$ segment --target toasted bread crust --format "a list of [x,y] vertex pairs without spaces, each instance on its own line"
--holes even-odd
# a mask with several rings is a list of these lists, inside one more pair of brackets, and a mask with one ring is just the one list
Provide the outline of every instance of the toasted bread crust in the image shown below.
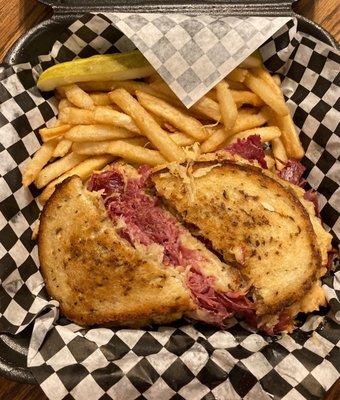
[[146,261],[139,256],[135,250],[119,237],[107,215],[99,195],[87,191],[78,177],[72,177],[60,185],[45,206],[41,216],[38,244],[41,271],[45,279],[47,290],[52,297],[60,302],[61,311],[65,316],[81,325],[101,324],[127,326],[141,326],[151,322],[164,323],[180,318],[184,312],[192,310],[194,306],[187,291],[184,287],[180,275],[170,269],[164,269],[155,263]]
[[[278,313],[295,302],[299,301],[311,288],[317,277],[321,262],[315,233],[308,214],[294,191],[270,173],[254,166],[232,162],[227,160],[195,162],[190,172],[191,178],[185,181],[172,165],[170,174],[164,169],[155,173],[152,178],[158,193],[173,207],[179,212],[184,221],[197,227],[202,235],[210,240],[214,248],[222,254],[228,262],[236,261],[241,271],[248,279],[253,288],[253,296],[256,301],[258,315]],[[205,176],[200,176],[198,170],[206,168]],[[193,180],[192,187],[187,183]]]

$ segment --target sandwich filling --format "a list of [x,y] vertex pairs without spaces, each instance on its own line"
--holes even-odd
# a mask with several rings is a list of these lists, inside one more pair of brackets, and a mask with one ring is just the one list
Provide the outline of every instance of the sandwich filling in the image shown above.
[[101,191],[104,203],[109,216],[113,223],[119,227],[119,221],[123,221],[122,227],[118,230],[119,235],[135,248],[138,243],[147,247],[156,244],[163,247],[163,264],[172,267],[185,267],[187,271],[186,280],[186,285],[190,292],[192,298],[200,309],[204,311],[204,321],[222,326],[226,318],[239,314],[247,318],[254,314],[254,305],[242,292],[221,292],[214,289],[214,276],[205,276],[200,268],[205,261],[205,257],[197,250],[189,248],[183,244],[181,238],[185,231],[174,217],[161,208],[158,199],[147,194],[147,182],[151,169],[146,166],[141,166],[138,170],[139,178],[127,178],[118,169],[112,168],[103,172],[93,174],[88,185],[89,191]]

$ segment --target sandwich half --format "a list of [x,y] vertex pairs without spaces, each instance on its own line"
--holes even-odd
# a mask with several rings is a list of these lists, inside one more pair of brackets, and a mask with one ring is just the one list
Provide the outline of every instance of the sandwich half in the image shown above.
[[259,166],[225,153],[223,157],[219,154],[187,165],[172,164],[154,173],[152,179],[157,192],[162,198],[164,203],[192,233],[208,242],[213,250],[220,254],[221,258],[238,270],[249,288],[248,297],[254,305],[255,313],[248,316],[248,323],[271,334],[283,331],[291,331],[294,326],[294,317],[300,312],[308,312],[318,309],[320,305],[325,305],[325,299],[319,278],[326,272],[327,253],[331,248],[331,235],[324,230],[319,219],[315,215],[312,203],[302,198],[305,192],[300,188],[285,181]]
[[150,169],[146,167],[135,168],[123,163],[115,163],[102,172],[94,173],[85,187],[77,176],[70,178],[59,186],[44,208],[41,217],[38,244],[40,264],[49,294],[60,303],[61,312],[68,318],[83,326],[97,325],[138,327],[153,323],[165,323],[186,316],[223,326],[228,318],[236,314],[251,317],[254,313],[254,306],[247,296],[249,286],[238,269],[223,262],[200,241],[178,222],[176,218],[161,205],[149,184]]

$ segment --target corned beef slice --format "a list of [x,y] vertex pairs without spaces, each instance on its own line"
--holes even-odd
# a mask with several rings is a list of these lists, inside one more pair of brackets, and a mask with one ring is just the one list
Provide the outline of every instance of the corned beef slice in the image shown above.
[[204,276],[199,269],[192,267],[191,268],[188,275],[187,285],[194,297],[198,305],[212,315],[210,321],[222,326],[224,319],[230,317],[236,313],[241,315],[249,319],[254,319],[255,315],[255,308],[253,303],[245,297],[243,293],[232,292],[226,293],[217,292],[212,285],[215,278],[211,276],[209,277]]
[[113,222],[117,222],[118,218],[123,218],[126,227],[121,230],[120,235],[132,245],[137,242],[147,246],[156,243],[164,247],[163,261],[165,265],[170,265],[175,267],[179,265],[190,267],[186,284],[191,293],[193,299],[199,306],[210,314],[209,322],[223,326],[223,320],[237,313],[246,317],[254,314],[254,305],[242,293],[225,293],[217,292],[213,287],[214,277],[204,276],[199,269],[199,265],[204,259],[200,252],[186,248],[181,242],[181,236],[184,231],[178,224],[176,219],[164,211],[157,203],[157,199],[147,195],[144,190],[150,171],[149,167],[141,166],[138,171],[141,177],[125,181],[121,173],[113,168],[103,172],[93,174],[88,185],[88,190],[103,191],[102,195],[108,214]]
[[245,139],[238,139],[236,143],[227,146],[223,149],[230,153],[238,155],[250,161],[257,160],[263,168],[267,168],[267,164],[265,160],[265,154],[261,143],[261,139],[259,135],[252,135]]
[[305,185],[306,181],[302,180],[302,176],[306,168],[298,161],[291,159],[289,160],[288,160],[285,166],[282,170],[278,172],[278,176],[282,179],[283,179],[291,183],[302,187]]

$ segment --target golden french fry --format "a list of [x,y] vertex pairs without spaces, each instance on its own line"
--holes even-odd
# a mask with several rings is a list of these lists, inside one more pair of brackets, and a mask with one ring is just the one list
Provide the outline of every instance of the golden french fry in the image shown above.
[[97,123],[104,124],[108,124],[127,129],[135,133],[139,134],[140,132],[139,128],[136,125],[132,118],[128,115],[121,112],[103,107],[96,107],[94,111],[94,118]]
[[232,130],[233,134],[246,130],[254,128],[260,127],[266,123],[266,119],[264,114],[260,111],[260,112],[256,114],[252,114],[249,112],[245,113],[240,111],[234,125]]
[[112,140],[128,138],[136,136],[136,134],[124,128],[120,128],[116,126],[108,125],[77,125],[69,130],[64,137],[74,142],[100,141],[107,140]]
[[226,81],[223,80],[216,85],[216,93],[221,115],[221,117],[227,136],[231,132],[237,118],[238,114],[237,108],[234,99]]
[[257,95],[279,115],[282,116],[289,114],[288,108],[282,96],[272,89],[272,88],[267,82],[260,78],[250,73],[249,72],[244,81],[244,84],[247,86]]
[[267,106],[262,108],[261,112],[265,115],[268,125],[277,126],[281,131],[281,140],[285,148],[286,154],[288,158],[292,158],[300,160],[304,154],[304,150],[300,141],[293,122],[291,115],[289,114],[283,117],[276,114],[270,107]]
[[62,90],[64,90],[67,100],[76,106],[82,109],[84,109],[93,110],[94,106],[94,103],[88,93],[87,93],[76,84],[72,84],[66,85],[62,87]]
[[137,98],[140,104],[150,112],[157,115],[159,117],[164,119],[172,124],[172,125],[188,135],[191,136],[199,141],[205,140],[208,136],[205,130],[203,125],[198,120],[169,104],[163,100],[151,95],[142,92],[137,90],[136,92]]
[[80,163],[88,157],[83,155],[71,153],[66,156],[48,165],[40,171],[35,181],[36,188],[42,188],[48,184],[52,181]]
[[[226,82],[229,84],[233,98],[238,108],[239,108],[246,104],[246,105],[250,105],[256,107],[262,106],[264,104],[262,100],[254,93],[248,90],[244,90],[240,87],[239,86],[236,90],[231,86],[236,84],[234,83],[236,82]],[[216,87],[210,91],[206,94],[206,97],[208,97],[212,100],[216,102],[218,101],[217,98]],[[247,89],[243,84],[243,88]]]
[[216,131],[202,144],[201,149],[201,153],[211,152],[217,149],[227,138],[229,136],[232,134],[232,130],[238,115],[237,108],[231,93],[226,82],[223,80],[216,85],[216,93],[221,115],[222,122],[224,123],[224,127]]
[[74,125],[85,124],[95,124],[94,113],[94,111],[90,110],[86,110],[73,107],[67,107],[59,111],[59,120],[66,124]]
[[281,88],[281,80],[280,76],[276,74],[277,75],[273,75],[272,77],[274,81],[279,88]]
[[155,96],[159,96],[160,94],[159,92],[150,85],[148,83],[130,80],[131,81],[126,80],[128,81],[116,81],[112,90],[116,89],[117,88],[122,88],[124,89],[132,95],[135,95],[136,90]]
[[149,149],[130,143],[126,141],[118,140],[116,141],[111,141],[95,143],[91,142],[85,143],[78,143],[74,145],[74,150],[79,154],[87,155],[91,155],[110,154],[114,156],[123,158],[130,162],[141,164],[156,165],[163,164],[167,162],[162,156],[159,151]]
[[56,185],[62,182],[69,177],[75,175],[79,176],[83,181],[87,179],[91,174],[95,170],[101,169],[109,163],[115,159],[112,155],[100,155],[102,156],[97,156],[86,159],[79,164],[49,183],[39,197],[40,204],[45,204],[55,190]]
[[70,101],[65,98],[63,98],[59,101],[58,108],[59,112],[63,109],[67,107],[74,107],[74,106]]
[[283,144],[280,138],[276,138],[271,141],[273,155],[274,157],[277,170],[281,170],[284,167],[288,160],[284,145]]
[[[253,110],[240,110],[237,118],[235,123],[229,136],[233,135],[239,132],[259,127],[266,123],[266,118],[261,112],[257,114],[252,114],[251,111]],[[225,132],[223,136],[223,132],[218,130],[211,136],[203,148],[201,152],[210,152],[222,147],[226,146],[228,143],[228,136],[226,137]]]
[[266,82],[271,88],[274,92],[283,97],[282,92],[280,88],[275,81],[268,71],[263,68],[255,68],[251,70],[254,74],[256,76]]
[[54,121],[53,127],[55,128],[65,125],[63,122],[58,119]]
[[238,108],[241,107],[245,104],[250,105],[256,107],[262,106],[264,104],[260,97],[256,95],[256,94],[249,91],[238,91],[232,90],[232,95],[235,102]]
[[189,110],[200,114],[203,115],[208,118],[216,121],[220,121],[221,119],[221,115],[218,103],[210,98],[206,96],[204,96],[194,104]]
[[281,139],[284,145],[288,158],[292,158],[300,160],[304,155],[304,150],[301,143],[291,116],[290,114],[283,116],[276,116],[276,123],[278,127],[282,132]]
[[246,69],[238,68],[236,68],[228,74],[226,78],[229,80],[236,82],[243,82],[248,72]]
[[111,102],[109,97],[107,93],[103,93],[97,92],[99,93],[90,93],[89,95],[91,98],[95,106],[107,106],[111,105]]
[[272,171],[274,172],[275,170],[275,161],[273,157],[271,155],[267,154],[265,156],[265,160],[267,164],[267,168]]
[[225,127],[221,128],[220,128],[213,133],[205,142],[203,142],[200,148],[202,153],[206,153],[215,151],[226,139],[226,132],[224,128]]
[[63,136],[71,127],[71,125],[65,124],[66,125],[61,125],[56,127],[50,128],[43,128],[39,130],[39,133],[43,141],[43,142],[47,142],[56,138]]
[[181,132],[174,132],[176,133],[170,134],[170,137],[177,145],[182,146],[187,146],[191,145],[195,143],[195,139],[192,139],[194,138],[188,136]]
[[227,144],[235,143],[239,139],[245,139],[250,136],[253,135],[259,135],[261,139],[261,142],[267,142],[272,141],[272,140],[281,136],[281,131],[276,127],[272,126],[270,127],[265,127],[255,128],[240,132],[232,136],[227,139]]
[[63,157],[68,153],[72,146],[72,141],[66,139],[62,139],[56,146],[54,151],[53,153],[53,157]]
[[161,153],[168,161],[181,161],[185,159],[185,154],[181,148],[172,141],[167,133],[163,130],[146,110],[123,88],[119,88],[109,94],[112,101],[118,105],[125,112],[132,117],[134,121],[140,130]]
[[36,178],[39,173],[42,169],[48,162],[52,158],[56,143],[55,141],[50,141],[43,144],[40,148],[34,155],[23,172],[22,177],[22,182],[23,186],[27,186],[31,184]]
[[172,133],[176,132],[177,131],[176,128],[166,121],[162,121],[162,125],[161,126],[168,131]]

